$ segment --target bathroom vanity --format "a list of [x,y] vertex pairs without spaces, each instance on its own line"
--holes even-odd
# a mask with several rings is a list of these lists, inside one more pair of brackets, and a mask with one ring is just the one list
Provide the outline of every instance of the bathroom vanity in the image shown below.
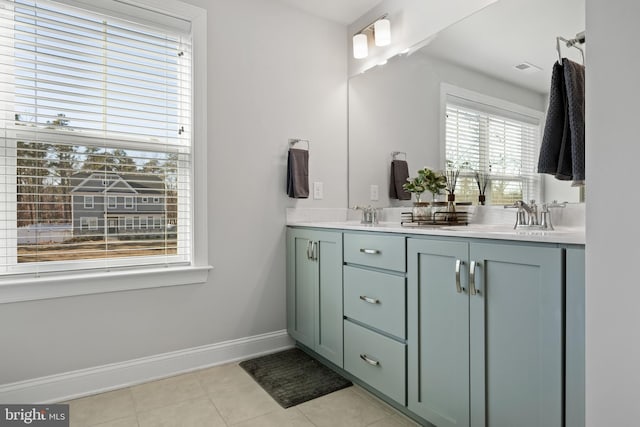
[[405,228],[396,223],[365,227],[355,222],[320,222],[291,225],[287,228],[287,317],[289,334],[304,348],[422,423],[438,426],[584,426],[584,231],[577,229],[521,233],[498,227]]

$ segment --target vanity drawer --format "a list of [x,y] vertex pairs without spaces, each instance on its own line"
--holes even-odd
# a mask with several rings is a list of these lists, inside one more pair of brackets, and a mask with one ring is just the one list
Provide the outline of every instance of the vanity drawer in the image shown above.
[[405,251],[405,238],[402,236],[396,236],[382,235],[373,233],[365,234],[352,234],[344,233],[344,258],[345,262],[404,272],[406,270]]
[[406,345],[345,320],[344,325],[344,369],[402,405],[406,405],[406,370]]
[[344,315],[400,338],[406,338],[405,316],[406,300],[406,294],[405,277],[348,266],[344,266],[343,270],[344,278]]

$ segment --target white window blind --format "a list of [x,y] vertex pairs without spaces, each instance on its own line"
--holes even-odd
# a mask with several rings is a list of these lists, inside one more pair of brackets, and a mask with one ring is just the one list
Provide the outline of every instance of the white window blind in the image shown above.
[[[162,23],[155,25],[157,13],[127,5],[129,19],[104,14],[104,4],[99,13],[52,1],[0,0],[0,236],[0,274],[41,273],[79,269],[190,263],[192,256],[192,126],[191,37],[189,33],[176,31],[184,22],[164,25],[173,18],[162,15]],[[133,219],[142,215],[151,215],[158,220],[144,228]],[[163,202],[150,204],[132,203],[142,197],[157,198]],[[93,204],[84,204],[85,197],[93,197]]]
[[488,105],[448,95],[446,103],[446,116],[445,149],[448,167],[459,168],[460,174],[456,187],[456,201],[478,202],[479,189],[476,180],[475,173],[484,174],[488,178],[485,195],[489,204],[510,204],[517,200],[538,199],[540,188],[539,177],[536,171],[536,163],[539,140],[539,119]]

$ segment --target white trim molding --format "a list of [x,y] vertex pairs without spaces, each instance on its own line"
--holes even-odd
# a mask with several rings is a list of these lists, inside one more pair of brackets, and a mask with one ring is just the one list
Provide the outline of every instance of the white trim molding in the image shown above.
[[238,339],[116,363],[7,384],[0,386],[0,402],[7,404],[16,403],[51,403],[60,402],[131,386],[205,368],[251,358],[293,347],[294,342],[284,330]]

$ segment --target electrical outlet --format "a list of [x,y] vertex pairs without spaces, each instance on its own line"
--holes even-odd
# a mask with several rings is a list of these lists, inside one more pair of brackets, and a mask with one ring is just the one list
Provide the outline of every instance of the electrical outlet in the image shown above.
[[370,186],[370,200],[373,201],[378,201],[379,199],[379,189],[378,185],[373,184],[371,185]]
[[323,183],[321,182],[314,182],[313,185],[313,198],[317,200],[323,199]]

